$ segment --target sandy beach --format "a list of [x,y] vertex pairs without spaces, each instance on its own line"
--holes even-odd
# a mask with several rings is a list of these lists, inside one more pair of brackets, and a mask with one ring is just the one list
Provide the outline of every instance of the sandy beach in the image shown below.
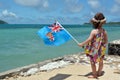
[[[70,65],[69,65],[63,68],[57,69],[55,69],[51,71],[43,72],[39,72],[31,76],[23,77],[20,76],[16,78],[13,77],[6,80],[92,80],[88,78],[87,79],[87,75],[91,72],[90,66],[86,66],[81,64],[72,64]],[[120,74],[116,74],[114,73],[114,69],[110,68],[106,65],[105,65],[103,70],[104,72],[103,76],[102,76],[97,79],[92,79],[95,80],[120,80]]]
[[[0,80],[92,80],[86,76],[89,76],[91,73],[91,68],[88,58],[83,55],[76,54],[74,55],[64,56],[62,59],[56,60],[52,62],[46,63],[46,64],[36,68],[36,67],[31,68],[27,71],[23,72],[23,71],[19,72],[21,73],[13,76],[8,76],[10,77],[7,76],[3,79]],[[95,80],[120,80],[120,57],[118,56],[107,56],[104,60],[104,67],[102,73],[103,71],[103,75],[97,78],[98,79],[92,79]],[[97,65],[98,67],[98,64]]]

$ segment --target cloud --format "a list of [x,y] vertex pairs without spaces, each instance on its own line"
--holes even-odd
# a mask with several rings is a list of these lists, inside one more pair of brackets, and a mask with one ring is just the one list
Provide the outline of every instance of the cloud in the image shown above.
[[39,7],[37,6],[45,8],[49,6],[48,0],[14,0],[16,3],[24,6],[35,7]]
[[82,5],[75,5],[71,6],[67,6],[69,7],[67,8],[69,12],[71,12],[76,13],[81,11],[83,7]]
[[15,2],[21,5],[28,6],[34,6],[38,5],[40,0],[14,0]]
[[[52,1],[54,0],[49,1],[51,0],[13,0],[18,4],[24,6],[32,7],[33,8],[38,10],[39,11],[44,12],[48,12],[52,11],[52,12],[56,10],[56,9],[60,9],[61,8],[58,2],[58,1]],[[79,0],[62,0],[64,1],[59,1],[60,2],[62,3],[64,8],[62,8],[63,13],[64,12],[71,13],[76,13],[81,11],[83,7],[83,6],[80,2]],[[64,4],[65,2],[65,6]]]
[[76,13],[80,12],[83,8],[83,5],[78,1],[80,0],[65,0],[64,12]]
[[49,6],[49,2],[51,1],[45,0],[14,0],[16,3],[22,6],[32,7],[33,8],[38,10],[39,11],[43,12],[50,11],[51,10],[51,6]]
[[111,12],[115,13],[113,12],[119,12],[120,8],[120,6],[116,5],[114,5],[111,11]]
[[88,4],[93,8],[97,8],[100,7],[100,4],[98,0],[88,0]]
[[120,4],[120,0],[114,0],[119,4]]
[[43,7],[46,8],[50,5],[49,4],[48,1],[44,1]]
[[3,10],[1,14],[2,14],[3,17],[10,17],[17,18],[17,15],[15,13],[11,12],[10,12],[7,10]]
[[120,0],[115,0],[116,3],[115,3],[111,9],[111,12],[114,13],[119,14],[120,12]]
[[19,17],[13,12],[9,11],[6,9],[0,12],[0,18],[5,21],[9,23],[11,23],[16,24],[14,23],[19,22]]

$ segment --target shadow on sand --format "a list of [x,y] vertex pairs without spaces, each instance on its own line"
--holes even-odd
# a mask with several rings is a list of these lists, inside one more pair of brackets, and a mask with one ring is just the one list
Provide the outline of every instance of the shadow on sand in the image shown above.
[[64,79],[69,77],[70,76],[72,75],[64,74],[59,74],[55,75],[55,76],[50,78],[49,80],[64,80]]
[[[93,74],[91,73],[93,72],[90,72],[84,75],[77,75],[80,76],[87,77]],[[102,74],[98,76],[99,77],[104,75],[105,73],[106,72],[102,71]],[[100,78],[96,78],[98,79]]]

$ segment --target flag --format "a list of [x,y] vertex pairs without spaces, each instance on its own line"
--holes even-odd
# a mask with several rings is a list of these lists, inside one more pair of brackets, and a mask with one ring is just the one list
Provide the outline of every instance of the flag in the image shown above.
[[65,43],[71,39],[71,37],[65,30],[61,25],[56,22],[56,23],[53,24],[49,26],[45,26],[38,31],[38,34],[43,40],[46,45],[57,46],[58,46]]

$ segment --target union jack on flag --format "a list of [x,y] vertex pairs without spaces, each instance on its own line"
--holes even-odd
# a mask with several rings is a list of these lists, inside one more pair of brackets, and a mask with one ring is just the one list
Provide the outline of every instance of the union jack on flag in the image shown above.
[[58,46],[62,44],[63,44],[71,39],[71,37],[60,24],[56,22],[56,23],[53,24],[49,26],[44,26],[43,28],[38,31],[38,34],[43,40],[46,45],[53,45],[51,46],[55,45],[53,46]]
[[49,27],[52,31],[53,32],[58,32],[63,29],[59,24],[55,23],[50,26]]

